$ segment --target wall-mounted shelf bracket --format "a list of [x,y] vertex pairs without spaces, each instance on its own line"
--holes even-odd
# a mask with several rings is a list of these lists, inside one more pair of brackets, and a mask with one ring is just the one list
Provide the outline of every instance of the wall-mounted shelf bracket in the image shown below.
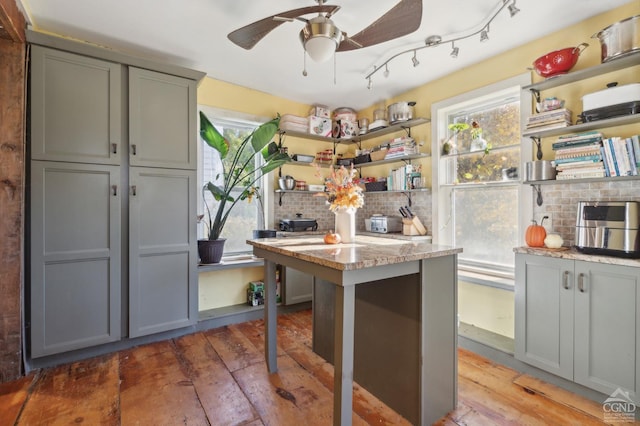
[[529,185],[533,188],[537,195],[536,199],[536,203],[538,206],[542,206],[543,202],[543,200],[541,190],[541,186],[540,184],[534,185],[536,184],[531,184]]
[[541,144],[541,138],[536,136],[530,136],[530,138],[536,145],[537,149],[536,156],[537,160],[541,160],[543,156]]
[[413,206],[412,205],[412,199],[411,192],[404,192],[403,190],[402,194],[404,194],[407,198],[408,201],[407,202],[409,207]]
[[540,103],[541,101],[540,94],[540,90],[533,88],[529,88],[530,92],[532,93],[535,98],[537,103]]

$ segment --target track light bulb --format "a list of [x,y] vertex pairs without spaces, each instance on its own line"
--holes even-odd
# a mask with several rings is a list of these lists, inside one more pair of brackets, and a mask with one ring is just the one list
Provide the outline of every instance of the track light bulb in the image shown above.
[[388,78],[390,73],[387,65],[385,65],[385,70],[383,74],[385,78]]
[[417,58],[416,51],[414,51],[414,55],[412,59],[413,66],[416,67],[420,64],[420,63]]
[[372,86],[372,80],[370,76],[368,79],[367,89],[370,90],[371,90]]

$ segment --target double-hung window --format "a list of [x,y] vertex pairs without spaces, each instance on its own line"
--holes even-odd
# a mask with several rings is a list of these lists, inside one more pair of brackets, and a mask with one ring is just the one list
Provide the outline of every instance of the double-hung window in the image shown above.
[[[237,148],[244,138],[250,134],[260,123],[266,121],[256,117],[250,117],[208,107],[202,106],[200,108],[211,122],[230,144],[230,151],[225,159],[221,160],[218,152],[207,145],[203,139],[199,138],[200,148],[200,167],[199,174],[200,182],[199,213],[206,213],[206,207],[203,201],[203,194],[202,189],[209,181],[222,185],[223,179],[223,161],[231,161]],[[252,238],[253,230],[264,228],[265,219],[263,206],[266,201],[264,196],[266,192],[264,187],[267,179],[261,179],[255,183],[258,190],[258,197],[254,197],[250,202],[245,200],[237,202],[228,218],[220,238],[225,238],[224,257],[251,253],[251,247],[245,241]],[[208,191],[204,191],[204,199],[211,210],[211,216],[215,215],[218,203]],[[207,232],[207,225],[203,222],[198,229],[198,238],[206,238]],[[232,191],[231,196],[236,198],[243,192],[241,187],[236,191]],[[260,167],[261,156],[257,154],[254,171]],[[228,207],[232,203],[226,203]]]
[[521,107],[530,108],[530,98],[522,94],[520,87],[529,83],[528,76],[522,76],[437,103],[432,106],[434,167],[433,172],[433,194],[434,238],[437,243],[453,245],[464,248],[459,257],[459,268],[462,276],[484,277],[478,282],[499,282],[511,284],[514,274],[514,259],[513,248],[519,245],[531,203],[519,178],[523,162],[523,154],[531,151],[522,151],[521,124]]

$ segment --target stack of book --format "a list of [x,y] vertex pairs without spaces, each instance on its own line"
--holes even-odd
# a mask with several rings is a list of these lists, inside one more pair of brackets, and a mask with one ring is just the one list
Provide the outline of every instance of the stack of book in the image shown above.
[[597,178],[606,176],[606,169],[603,161],[602,144],[603,135],[599,132],[587,132],[562,136],[551,146],[555,153],[556,179],[558,180],[584,178]]
[[409,137],[400,137],[392,140],[389,144],[386,154],[385,159],[396,158],[405,156],[409,155],[413,155],[418,153],[418,149],[416,144],[413,138]]
[[553,110],[542,112],[529,117],[526,127],[527,130],[547,130],[572,126],[572,111],[566,108],[561,108]]
[[604,138],[600,132],[593,131],[563,136],[551,145],[556,155],[554,162],[557,171],[556,180],[570,179],[591,178],[625,176],[637,176],[640,169],[640,135],[635,135],[627,138],[619,137]]

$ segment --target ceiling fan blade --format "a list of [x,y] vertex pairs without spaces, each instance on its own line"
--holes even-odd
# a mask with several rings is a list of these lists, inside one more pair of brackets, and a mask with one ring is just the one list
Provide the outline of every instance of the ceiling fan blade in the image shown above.
[[240,28],[228,34],[228,39],[237,45],[247,50],[251,49],[264,37],[271,31],[290,19],[295,19],[303,15],[313,13],[335,13],[341,6],[321,5],[316,6],[312,6],[291,10],[273,15]]
[[401,0],[399,3],[370,25],[358,33],[350,37],[351,43],[343,42],[338,46],[337,51],[347,51],[360,48],[354,42],[358,43],[363,47],[367,47],[397,38],[413,32],[419,28],[422,18],[422,0]]

